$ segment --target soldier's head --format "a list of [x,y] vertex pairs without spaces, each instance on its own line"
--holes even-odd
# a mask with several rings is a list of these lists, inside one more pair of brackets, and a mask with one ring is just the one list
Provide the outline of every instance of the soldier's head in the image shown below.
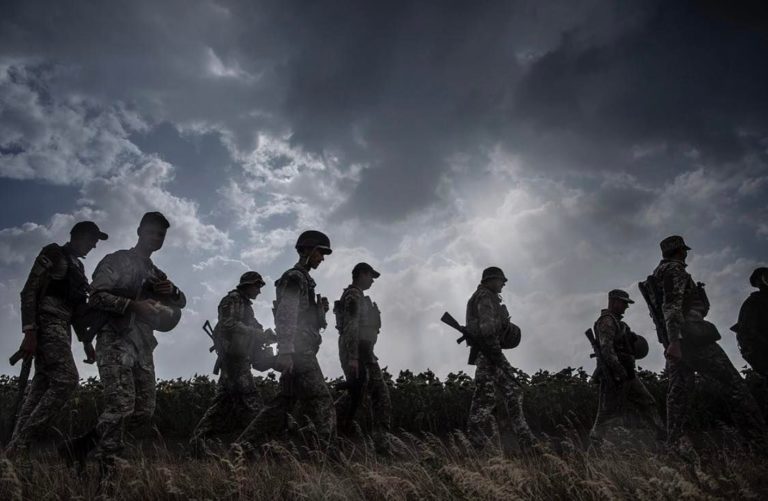
[[502,270],[497,267],[493,266],[485,269],[482,274],[481,283],[490,290],[500,294],[507,280]]
[[663,258],[668,259],[674,259],[683,261],[687,258],[688,252],[691,248],[687,246],[682,237],[677,235],[673,235],[664,239],[660,242],[660,246]]
[[301,263],[315,270],[323,261],[325,256],[331,254],[332,251],[329,237],[320,231],[313,230],[309,230],[302,233],[298,238],[295,247],[301,258]]
[[96,245],[99,240],[108,240],[108,235],[103,233],[95,223],[91,221],[82,221],[75,224],[70,231],[70,246],[79,257],[85,257]]
[[352,272],[353,284],[363,290],[368,290],[372,285],[375,279],[379,278],[380,273],[373,269],[368,263],[360,262],[353,268]]
[[749,280],[751,285],[761,290],[768,290],[768,268],[764,267],[760,267],[755,269],[751,275]]
[[608,309],[612,312],[619,315],[623,315],[630,305],[634,303],[630,298],[629,294],[625,291],[617,289],[613,289],[608,294]]
[[143,215],[138,228],[137,232],[139,239],[137,246],[152,252],[159,250],[163,246],[167,231],[170,226],[169,222],[161,212],[148,212]]
[[258,272],[252,271],[248,271],[241,276],[237,288],[248,297],[251,299],[255,299],[260,293],[261,289],[265,284],[265,283],[262,277]]

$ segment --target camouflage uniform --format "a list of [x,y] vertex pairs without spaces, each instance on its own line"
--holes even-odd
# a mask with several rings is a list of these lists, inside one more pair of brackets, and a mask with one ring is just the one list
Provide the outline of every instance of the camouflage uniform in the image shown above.
[[9,447],[24,446],[48,427],[55,416],[65,404],[78,383],[79,378],[71,348],[71,324],[76,311],[86,302],[89,288],[82,263],[69,245],[50,244],[42,249],[34,264],[21,294],[21,310],[23,329],[37,328],[38,345],[34,360],[35,372],[29,392],[20,411]]
[[635,373],[635,357],[631,339],[634,335],[620,315],[614,313],[604,308],[594,326],[595,335],[600,347],[601,358],[606,367],[600,366],[601,371],[598,410],[590,436],[595,440],[601,440],[610,422],[621,418],[626,412],[629,405],[647,425],[654,430],[659,438],[664,436],[664,427],[654,399]]
[[263,328],[254,315],[251,300],[239,288],[229,292],[221,301],[218,307],[218,323],[214,332],[214,336],[223,340],[220,354],[221,372],[213,401],[194,430],[192,441],[203,439],[215,430],[222,431],[223,425],[241,430],[253,419],[261,406],[261,399],[255,384],[250,365],[251,346],[246,346],[241,341],[249,340],[252,344],[259,332],[263,332]]
[[328,443],[334,434],[336,418],[332,398],[316,356],[321,342],[320,329],[325,328],[324,309],[315,296],[315,283],[305,265],[300,263],[286,272],[276,283],[275,320],[279,354],[292,354],[293,368],[290,373],[283,373],[280,378],[280,393],[266,405],[238,438],[236,442],[257,445],[287,430],[290,415],[297,403],[301,405],[301,410],[309,422],[299,431],[314,432],[322,443]]
[[339,406],[346,411],[349,416],[355,416],[366,396],[370,396],[373,415],[373,424],[374,432],[379,435],[390,430],[391,418],[391,402],[388,388],[385,382],[374,350],[381,324],[380,313],[376,304],[358,287],[350,285],[343,293],[339,301],[339,310],[338,314],[340,334],[339,339],[339,353],[341,365],[348,382],[354,382],[355,376],[349,369],[349,362],[357,359],[360,372],[365,374],[364,389],[356,410],[348,408],[353,404],[348,393],[343,396]]
[[760,287],[758,291],[752,293],[745,301],[740,310],[737,324],[731,328],[736,334],[741,354],[754,370],[764,377],[768,377],[768,268],[757,268],[750,278],[751,286]]
[[[141,256],[135,249],[116,251],[104,257],[94,272],[92,285],[93,291],[90,301],[91,307],[104,312],[109,320],[97,333],[96,357],[99,374],[104,390],[104,409],[98,420],[96,430],[99,437],[99,453],[104,458],[120,454],[124,448],[123,436],[126,425],[132,428],[149,424],[155,408],[156,383],[153,356],[153,351],[157,344],[152,327],[127,311],[130,302],[136,299],[147,281],[166,280],[166,275],[152,263],[150,258]],[[182,309],[186,303],[185,295],[177,289],[175,294],[167,299],[167,303]]]
[[466,326],[485,347],[478,356],[476,361],[475,388],[470,409],[468,428],[471,440],[480,447],[492,438],[494,444],[499,444],[498,428],[494,414],[498,404],[497,391],[501,393],[502,399],[501,405],[506,406],[512,427],[522,448],[528,448],[534,444],[535,439],[526,421],[523,411],[523,389],[513,376],[514,370],[501,351],[500,336],[508,326],[509,320],[501,303],[501,297],[481,283],[468,302],[466,313]]
[[695,374],[712,379],[722,386],[731,403],[730,408],[735,422],[742,433],[749,438],[762,437],[765,431],[765,421],[754,399],[740,375],[716,341],[720,337],[717,333],[710,337],[696,337],[694,327],[702,323],[708,311],[709,305],[702,288],[693,281],[683,261],[671,259],[663,259],[653,273],[653,278],[663,295],[662,309],[669,342],[681,341],[682,356],[680,360],[666,359],[669,382],[667,397],[667,439],[672,444],[678,443],[685,435],[685,423],[689,408],[689,401],[695,385]]

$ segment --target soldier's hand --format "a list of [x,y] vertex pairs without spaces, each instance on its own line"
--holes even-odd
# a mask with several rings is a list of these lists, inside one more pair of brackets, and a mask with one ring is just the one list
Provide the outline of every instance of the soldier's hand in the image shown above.
[[665,355],[667,359],[674,360],[680,360],[682,357],[682,351],[680,341],[675,341],[670,343],[665,351]]
[[275,369],[280,372],[286,374],[292,372],[293,368],[293,361],[292,354],[288,353],[284,354],[278,354],[275,364]]
[[131,312],[135,313],[138,317],[148,317],[155,314],[159,313],[160,310],[157,307],[156,301],[149,299],[144,300],[140,300],[131,302],[129,307]]
[[359,364],[358,360],[354,359],[356,360],[350,360],[348,363],[348,369],[353,375],[356,380],[359,376]]
[[160,295],[172,295],[176,289],[175,285],[169,280],[161,280],[153,284],[153,292]]
[[86,358],[83,363],[92,364],[96,362],[96,355],[94,347],[91,342],[84,342],[83,345],[84,351],[86,355]]
[[24,338],[21,344],[20,349],[24,354],[24,359],[28,358],[35,355],[37,347],[37,340],[36,329],[28,329],[24,331]]

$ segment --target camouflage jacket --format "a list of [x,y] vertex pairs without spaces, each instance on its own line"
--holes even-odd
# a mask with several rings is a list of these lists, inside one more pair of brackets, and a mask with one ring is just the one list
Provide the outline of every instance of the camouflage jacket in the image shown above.
[[[97,266],[93,274],[92,293],[90,300],[90,306],[109,315],[112,320],[104,326],[97,335],[101,338],[102,335],[125,337],[133,344],[139,353],[151,353],[157,344],[152,328],[126,312],[130,302],[136,299],[147,282],[167,279],[167,275],[154,265],[150,258],[143,257],[132,248],[127,250],[121,250],[105,256]],[[179,290],[176,296],[167,299],[167,303],[182,309],[186,304],[185,294]]]
[[599,345],[602,359],[607,366],[607,370],[615,376],[619,376],[623,379],[627,375],[628,369],[632,369],[634,365],[634,356],[631,341],[632,333],[626,323],[622,321],[622,316],[615,314],[604,308],[594,325],[594,332]]
[[737,324],[732,328],[737,334],[738,343],[742,354],[749,363],[754,366],[768,367],[768,291],[760,291],[754,292],[746,299],[740,310]]
[[258,341],[258,336],[263,333],[263,326],[256,320],[252,305],[252,301],[238,289],[233,289],[220,302],[218,308],[218,321],[215,331],[216,336],[221,336],[225,346],[223,349],[226,355],[248,358],[251,354],[253,343]]
[[356,286],[350,285],[343,292],[338,304],[337,318],[340,337],[340,341],[345,347],[345,352],[349,354],[349,360],[355,360],[361,359],[368,360],[374,359],[373,349],[377,340],[381,325],[381,316],[377,305]]
[[686,316],[692,311],[697,311],[702,318],[707,314],[709,306],[702,289],[693,281],[691,276],[686,270],[687,265],[683,261],[667,259],[663,259],[654,271],[653,276],[657,284],[657,288],[662,291],[662,298],[661,310],[663,314],[669,342],[677,341],[682,339],[682,327]]
[[500,336],[508,324],[508,317],[506,313],[506,308],[502,305],[501,296],[488,289],[485,285],[480,284],[467,303],[466,316],[466,328],[474,335],[482,339],[484,344],[491,350],[501,352]]
[[35,260],[26,282],[21,292],[21,313],[23,330],[37,327],[37,320],[39,312],[44,312],[65,320],[70,321],[75,309],[86,302],[89,291],[89,286],[82,263],[67,243],[62,246],[55,244],[50,244],[43,248]]
[[315,293],[316,284],[309,274],[308,268],[300,263],[284,273],[276,283],[276,296],[274,312],[278,350],[279,354],[316,354],[321,343],[320,330],[326,327],[325,320],[325,313],[323,305],[318,303]]

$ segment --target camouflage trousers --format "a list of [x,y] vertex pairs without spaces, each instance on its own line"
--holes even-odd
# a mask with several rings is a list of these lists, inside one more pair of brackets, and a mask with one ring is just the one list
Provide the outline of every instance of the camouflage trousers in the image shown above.
[[[528,448],[535,444],[535,438],[528,425],[523,412],[523,388],[513,377],[513,368],[502,354],[494,364],[490,363],[482,353],[476,360],[477,367],[475,375],[475,389],[472,399],[468,423],[468,431],[470,439],[476,446],[481,447],[486,445],[490,439],[495,447],[500,447],[499,429],[495,414],[499,406],[505,407],[512,428],[516,435],[521,448]],[[502,397],[501,403],[497,398],[497,391]]]
[[669,383],[667,397],[667,439],[670,444],[677,444],[685,434],[686,420],[689,413],[690,397],[694,390],[696,373],[703,377],[710,379],[721,387],[730,404],[730,409],[735,423],[741,433],[749,440],[757,438],[763,442],[766,430],[766,424],[755,400],[749,391],[745,382],[720,346],[716,342],[698,347],[683,347],[681,361],[667,360],[667,370],[669,377]]
[[241,430],[246,427],[257,414],[262,405],[260,396],[250,369],[250,365],[248,359],[228,359],[222,364],[221,375],[218,382],[215,395],[211,404],[193,431],[191,442],[196,442],[216,433],[223,433],[234,429]]
[[335,434],[336,414],[331,395],[316,357],[312,355],[294,355],[293,360],[294,365],[291,373],[280,375],[280,390],[277,396],[264,407],[237,439],[237,443],[258,446],[271,439],[275,439],[289,431],[293,413],[298,408],[297,416],[302,416],[299,420],[298,436],[311,445],[327,446]]
[[104,390],[104,408],[97,422],[96,431],[99,438],[98,453],[103,458],[120,455],[125,447],[124,435],[127,429],[132,430],[149,425],[155,409],[156,399],[156,384],[154,364],[151,352],[142,354],[137,352],[130,341],[124,337],[110,335],[99,338],[96,348],[96,355],[99,374]]
[[34,361],[35,371],[28,393],[20,410],[9,448],[28,445],[31,440],[41,435],[43,431],[47,430],[51,422],[67,401],[78,384],[79,377],[71,348],[70,325],[68,321],[46,314],[41,314],[39,318],[38,345]]
[[[374,356],[367,362],[360,361],[361,369],[365,369],[366,379],[355,409],[350,409],[354,402],[348,390],[338,400],[336,404],[337,412],[349,420],[356,420],[360,410],[370,403],[371,421],[374,434],[379,435],[390,431],[392,409],[389,389],[384,381],[382,372],[378,362]],[[348,358],[343,355],[343,351],[340,351],[342,366],[347,382],[354,381],[354,375],[348,369]],[[344,423],[348,426],[352,423]]]
[[636,416],[661,439],[665,434],[665,428],[654,399],[639,378],[634,377],[617,385],[610,384],[605,381],[600,381],[598,409],[594,423],[589,437],[594,440],[601,440],[610,425],[629,415]]

